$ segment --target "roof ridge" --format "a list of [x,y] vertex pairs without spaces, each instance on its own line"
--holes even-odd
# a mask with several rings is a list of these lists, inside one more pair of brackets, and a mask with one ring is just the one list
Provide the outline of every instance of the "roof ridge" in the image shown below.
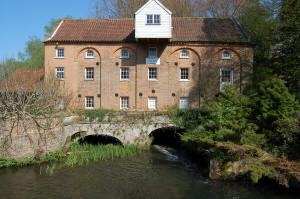
[[229,17],[197,17],[193,16],[189,17],[179,17],[175,16],[171,18],[185,18],[200,19],[232,19]]
[[63,19],[61,20],[68,21],[96,21],[109,20],[107,21],[112,20],[134,20],[134,18],[103,18],[99,19]]

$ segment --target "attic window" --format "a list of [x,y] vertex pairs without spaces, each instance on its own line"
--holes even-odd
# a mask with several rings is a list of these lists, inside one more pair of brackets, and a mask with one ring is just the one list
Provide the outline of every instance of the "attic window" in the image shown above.
[[94,58],[94,52],[91,50],[87,50],[86,54],[86,58]]
[[182,50],[180,54],[180,58],[184,58],[185,59],[190,58],[189,51],[187,50]]
[[222,57],[222,59],[231,59],[231,55],[228,51],[224,51],[226,52],[223,52]]
[[128,50],[122,50],[121,53],[121,57],[119,58],[129,58],[130,55],[129,54]]
[[147,15],[147,24],[160,24],[160,15]]

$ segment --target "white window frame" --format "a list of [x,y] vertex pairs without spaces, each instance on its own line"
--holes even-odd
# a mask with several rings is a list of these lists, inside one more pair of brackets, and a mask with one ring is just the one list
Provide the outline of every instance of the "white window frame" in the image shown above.
[[157,110],[157,97],[148,97],[148,110]]
[[[154,20],[154,16],[151,14],[147,14],[146,17],[146,24],[153,24]],[[148,18],[149,16],[149,20]],[[151,16],[151,20],[150,18]]]
[[[148,70],[148,80],[151,81],[157,81],[158,79],[158,68],[154,67],[149,67]],[[151,78],[150,75],[150,69],[156,69],[156,78]]]
[[[64,58],[65,55],[64,48],[56,48],[56,58]],[[62,50],[62,52],[58,52],[61,50]]]
[[[225,91],[224,88],[225,85],[232,85],[233,83],[233,76],[234,74],[233,69],[223,68],[221,68],[220,71],[220,92],[224,92]],[[230,72],[230,82],[223,82],[222,79],[222,71],[226,71]]]
[[94,97],[95,96],[86,96],[85,99],[85,109],[94,109],[95,104]]
[[[157,58],[157,53],[158,55],[157,49],[158,51],[157,47],[149,47],[148,52],[148,57],[151,58]],[[156,49],[156,51],[155,56],[151,56],[150,53],[150,49]]]
[[[190,81],[190,68],[180,68],[180,81]],[[188,73],[188,78],[186,79],[182,79],[182,70],[184,70],[187,69]]]
[[[94,58],[95,58],[94,55],[94,51],[92,50],[87,50],[86,53],[86,57],[84,58],[91,58],[89,59]],[[91,52],[92,52],[92,55],[88,54]]]
[[[120,109],[123,110],[129,109],[130,107],[129,97],[125,96],[121,96],[120,99]],[[125,102],[126,100],[127,102],[126,104]],[[124,105],[128,104],[127,105],[127,106]],[[124,101],[124,104],[123,102]]]
[[[94,80],[95,76],[95,69],[92,67],[86,67],[85,70],[85,80]],[[91,71],[88,71],[88,69],[92,69],[92,74],[93,77],[91,78],[92,77],[88,77],[88,72],[91,72]]]
[[[232,59],[231,54],[229,51],[224,51],[222,54],[222,59],[228,60]],[[225,56],[226,54],[230,56]]]
[[[130,54],[128,50],[123,49],[121,50],[121,54],[120,58],[129,58],[130,56]],[[124,57],[123,52],[127,52],[127,55],[125,56]]]
[[[130,69],[127,67],[121,67],[120,70],[120,81],[128,81],[130,78]],[[125,72],[123,73],[128,72],[128,78],[123,78],[122,75],[122,70],[129,70],[127,71],[123,71]]]
[[[183,59],[189,59],[190,58],[190,54],[188,50],[182,50],[180,54],[180,58]],[[185,55],[185,53],[186,53],[186,54]]]
[[181,97],[179,103],[179,108],[181,109],[185,108],[189,108],[190,100],[188,97]]
[[[158,14],[154,14],[153,17],[153,24],[158,25],[161,23],[161,16]],[[157,17],[159,18],[156,18]]]
[[[64,67],[56,67],[55,72],[56,70],[55,75],[56,73],[56,79],[59,80],[64,80],[65,74],[64,75],[65,70],[64,72]],[[58,73],[59,74],[61,75],[61,73],[63,77],[61,78],[62,77],[58,77]],[[62,71],[59,71],[59,69],[62,69]]]

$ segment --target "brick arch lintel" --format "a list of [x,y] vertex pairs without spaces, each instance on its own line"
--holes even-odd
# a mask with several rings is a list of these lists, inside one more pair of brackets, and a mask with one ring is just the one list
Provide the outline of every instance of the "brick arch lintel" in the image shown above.
[[232,52],[238,56],[239,60],[240,63],[241,61],[241,57],[239,53],[235,50],[231,48],[227,48],[229,47],[225,48],[222,48],[218,50],[213,54],[212,59],[220,52],[225,50],[226,51]]
[[134,49],[131,47],[125,46],[121,46],[123,47],[118,47],[114,50],[112,54],[115,54],[118,50],[123,49],[130,49],[134,54],[135,55],[136,53],[135,49]]
[[78,52],[76,56],[76,59],[78,59],[79,55],[85,50],[90,49],[94,50],[98,55],[101,61],[101,54],[100,53],[95,47],[85,46],[86,47],[82,47]]
[[201,60],[201,58],[199,54],[195,49],[188,47],[180,47],[174,50],[174,51],[170,53],[170,56],[174,54],[176,52],[182,50],[189,50],[196,54],[196,55],[198,58],[199,64]]

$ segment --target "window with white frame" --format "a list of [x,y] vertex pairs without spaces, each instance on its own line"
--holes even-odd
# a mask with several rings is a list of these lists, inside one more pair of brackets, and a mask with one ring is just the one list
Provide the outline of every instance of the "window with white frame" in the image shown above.
[[86,68],[85,71],[85,79],[88,80],[93,80],[94,78],[94,68]]
[[189,80],[189,68],[181,68],[180,71],[180,80],[186,81]]
[[154,24],[160,24],[160,15],[154,15]]
[[92,50],[87,50],[86,54],[86,58],[94,58],[94,51]]
[[189,51],[187,50],[182,50],[180,54],[180,58],[190,58]]
[[180,106],[178,107],[183,108],[188,108],[189,106],[189,98],[183,97],[184,98],[180,98]]
[[64,67],[57,67],[56,70],[56,78],[59,80],[64,80]]
[[231,59],[231,55],[230,52],[226,51],[224,51],[222,55],[222,59]]
[[58,57],[63,58],[64,56],[64,48],[57,48],[56,51],[56,57]]
[[231,69],[224,68],[220,70],[220,91],[223,91],[221,92],[225,91],[224,88],[225,85],[229,85],[233,84],[233,70]]
[[129,109],[129,97],[120,97],[120,108],[123,109]]
[[149,68],[148,71],[148,79],[151,80],[157,80],[158,75],[157,68]]
[[156,110],[157,108],[157,98],[155,97],[149,97],[148,100],[148,109],[152,110]]
[[157,56],[157,48],[155,47],[150,47],[149,50],[149,55],[147,55],[151,58],[156,58]]
[[147,24],[153,24],[153,15],[147,15]]
[[90,109],[94,108],[94,97],[92,96],[86,96],[85,99],[85,108]]
[[151,14],[147,15],[147,24],[160,24],[161,19],[160,15],[156,14],[154,15]]
[[119,58],[129,58],[130,55],[128,50],[122,50],[121,53],[121,57]]
[[130,71],[129,68],[120,68],[120,80],[129,80],[129,75]]

